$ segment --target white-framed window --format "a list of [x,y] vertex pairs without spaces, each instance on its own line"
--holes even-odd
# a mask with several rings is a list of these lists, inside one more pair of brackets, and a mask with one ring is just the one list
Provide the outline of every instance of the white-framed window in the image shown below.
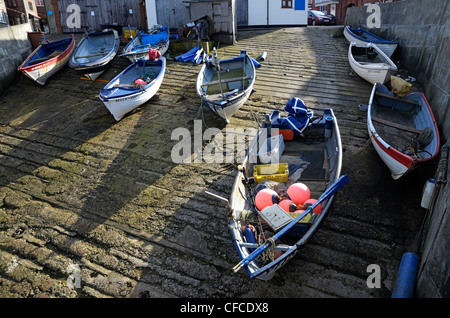
[[293,8],[292,0],[282,0],[281,3],[281,8]]
[[37,6],[44,6],[44,0],[35,0],[36,7]]

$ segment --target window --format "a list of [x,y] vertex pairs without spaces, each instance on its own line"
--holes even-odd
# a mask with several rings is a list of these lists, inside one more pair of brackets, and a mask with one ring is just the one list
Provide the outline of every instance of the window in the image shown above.
[[34,11],[33,4],[34,3],[28,2],[29,9],[32,11]]
[[44,6],[44,0],[35,0],[36,6]]
[[5,23],[5,24],[7,23],[6,18],[6,13],[2,10],[0,10],[0,23]]
[[281,7],[284,8],[292,8],[292,0],[282,0],[281,3],[282,4]]

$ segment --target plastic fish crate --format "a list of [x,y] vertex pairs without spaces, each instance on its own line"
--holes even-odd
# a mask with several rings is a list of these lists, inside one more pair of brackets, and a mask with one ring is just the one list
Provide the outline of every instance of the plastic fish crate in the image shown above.
[[254,167],[253,176],[258,184],[259,183],[267,179],[279,182],[287,182],[289,174],[288,165],[287,163],[280,163],[276,164],[255,165]]

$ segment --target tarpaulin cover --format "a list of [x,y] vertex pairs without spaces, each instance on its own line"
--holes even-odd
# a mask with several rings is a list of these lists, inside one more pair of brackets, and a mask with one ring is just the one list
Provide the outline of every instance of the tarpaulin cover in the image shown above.
[[147,34],[142,32],[140,33],[142,46],[143,45],[151,45],[151,46],[155,45],[160,42],[164,42],[167,41],[168,37],[168,33],[164,31],[163,32],[151,34]]
[[293,96],[287,103],[284,109],[289,115],[285,117],[281,117],[278,110],[273,111],[270,116],[272,123],[273,128],[287,129],[291,129],[294,133],[298,135],[302,133],[309,123],[310,120],[313,115],[313,112],[307,109],[307,107],[303,101],[299,98]]

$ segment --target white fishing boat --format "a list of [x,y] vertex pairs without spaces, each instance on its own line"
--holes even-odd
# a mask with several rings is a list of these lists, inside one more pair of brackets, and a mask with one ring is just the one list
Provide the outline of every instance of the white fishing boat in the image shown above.
[[380,157],[389,169],[393,179],[398,179],[404,175],[436,157],[440,148],[440,144],[439,131],[432,110],[423,93],[416,92],[410,93],[402,98],[394,95],[386,86],[376,83],[373,87],[369,102],[367,116],[367,125],[372,144]]
[[230,118],[234,115],[247,100],[252,92],[256,76],[255,67],[251,59],[245,51],[241,51],[240,55],[234,58],[219,60],[214,47],[214,57],[205,61],[202,66],[199,72],[196,83],[196,89],[197,93],[201,98],[204,105],[228,122]]
[[94,80],[103,73],[105,69],[109,66],[119,49],[120,41],[117,30],[112,29],[106,29],[100,32],[96,31],[92,31],[85,35],[74,51],[69,61],[69,66],[74,69],[80,72],[90,79]]
[[128,67],[109,82],[100,92],[99,97],[116,120],[117,121],[121,120],[125,115],[146,102],[154,96],[160,87],[165,74],[166,64],[166,60],[164,56],[156,60],[139,60]]
[[391,75],[395,75],[397,71],[397,67],[385,53],[378,48],[378,46],[372,43],[368,43],[363,47],[359,47],[353,42],[349,44],[348,57],[349,63],[354,72],[364,79],[371,83],[371,84],[380,83],[384,84],[389,80]]

